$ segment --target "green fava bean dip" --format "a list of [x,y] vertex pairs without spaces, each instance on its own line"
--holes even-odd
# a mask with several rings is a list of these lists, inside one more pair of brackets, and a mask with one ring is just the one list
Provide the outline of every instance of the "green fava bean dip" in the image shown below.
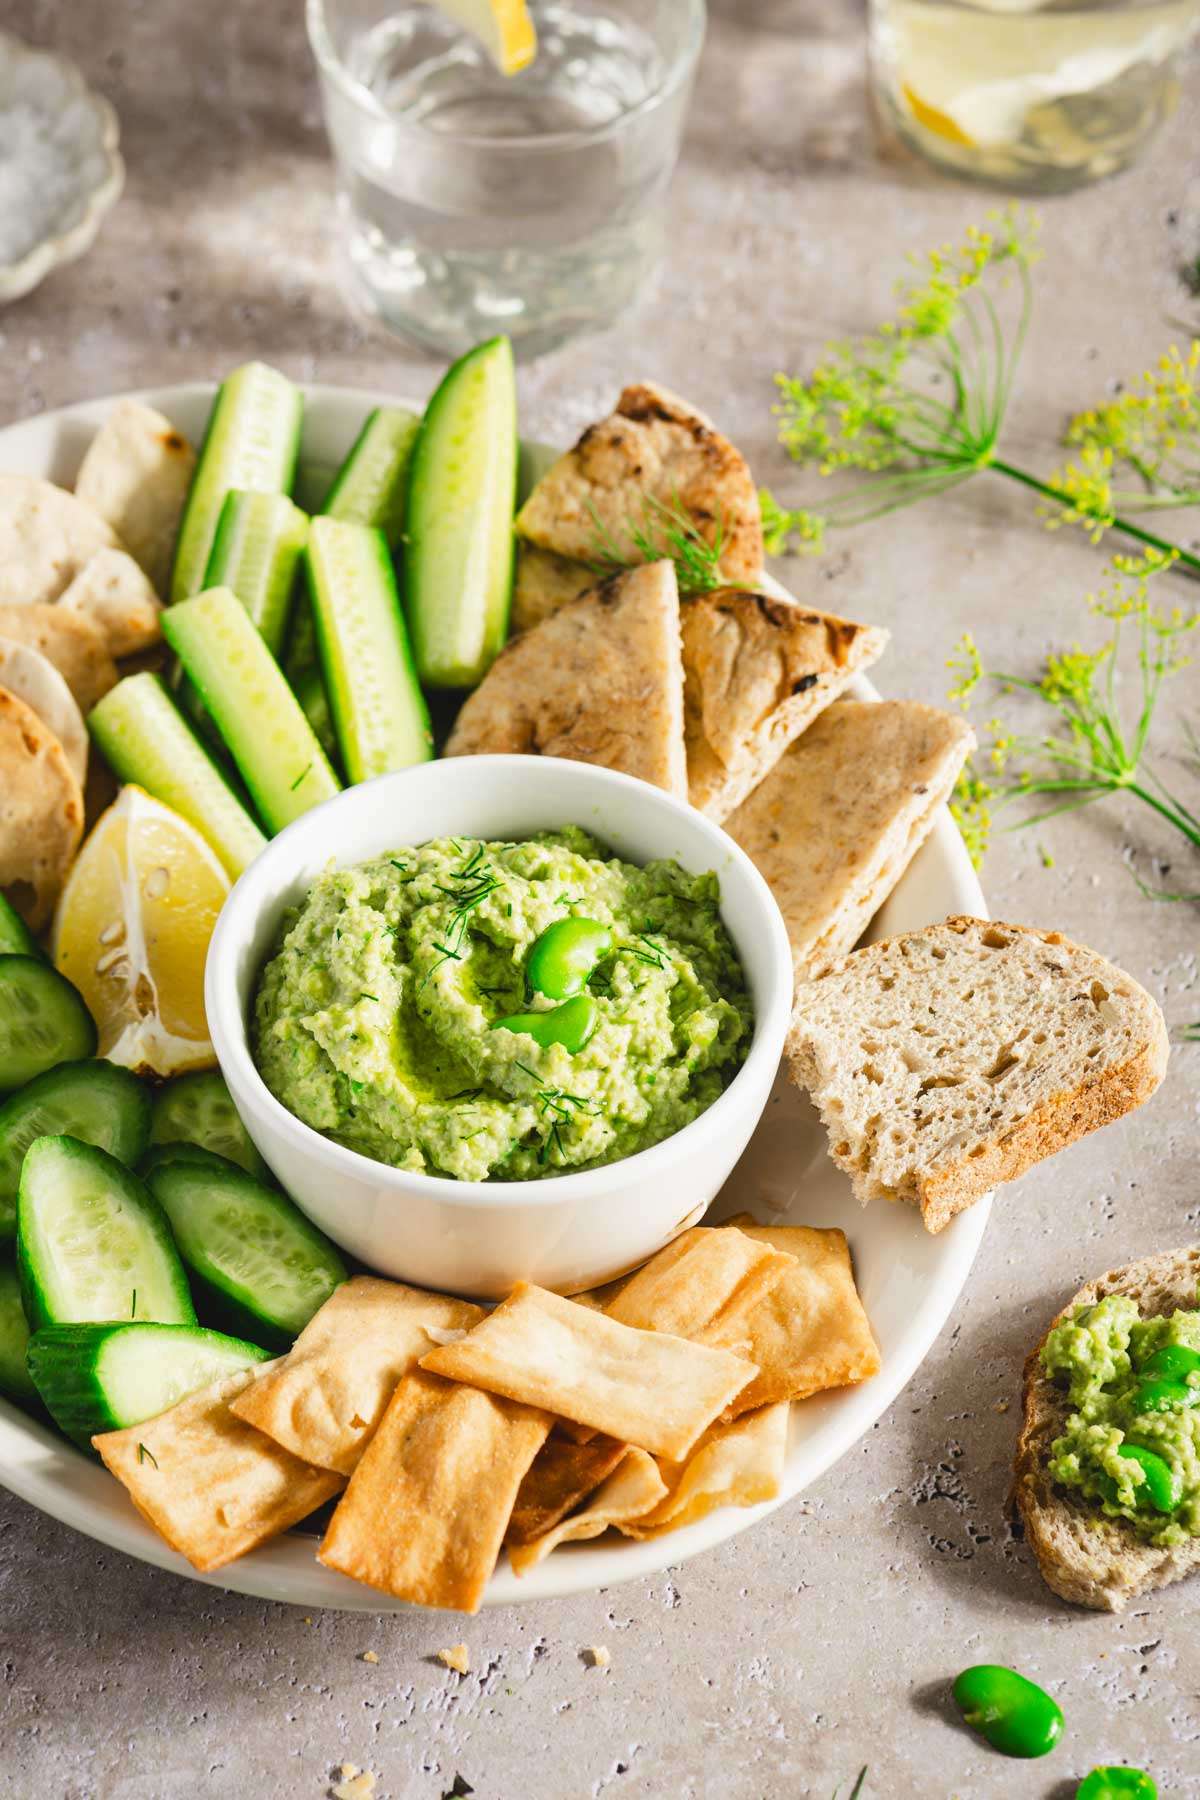
[[[338,1142],[387,1165],[470,1181],[531,1179],[618,1161],[667,1138],[709,1108],[744,1062],[752,1032],[752,1011],[743,971],[719,912],[719,880],[664,859],[640,868],[617,859],[585,831],[568,828],[515,844],[444,838],[322,875],[286,919],[258,983],[251,1034],[256,1063],[268,1087],[298,1118]],[[545,980],[546,952],[586,933],[593,954],[578,956],[569,983]],[[531,981],[530,963],[545,987],[579,987],[565,1004]],[[588,1030],[560,1028],[568,1008],[587,1017]],[[554,929],[578,918],[579,931]]]

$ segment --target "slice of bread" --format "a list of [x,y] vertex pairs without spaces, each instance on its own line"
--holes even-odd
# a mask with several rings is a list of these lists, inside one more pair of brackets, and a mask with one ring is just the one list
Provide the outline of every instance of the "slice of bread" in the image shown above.
[[[1089,1503],[1052,1483],[1046,1470],[1052,1443],[1063,1431],[1071,1409],[1066,1392],[1044,1374],[1040,1363],[1040,1343],[1025,1363],[1023,1424],[1016,1452],[1014,1501],[1043,1578],[1061,1598],[1099,1610],[1123,1612],[1129,1600],[1200,1570],[1200,1537],[1174,1548],[1147,1544],[1123,1521],[1107,1519]],[[1051,1324],[1056,1326],[1071,1309],[1119,1292],[1137,1301],[1145,1318],[1195,1306],[1200,1278],[1200,1245],[1141,1259],[1105,1274],[1082,1288]]]
[[1139,1105],[1156,1089],[1165,1071],[1169,1044],[1160,1007],[1138,984],[1103,958],[1055,933],[965,917],[951,919],[856,951],[798,988],[788,1051],[793,1079],[809,1092],[823,1119],[835,1163],[849,1173],[858,1199],[895,1198],[919,1206],[926,1227],[934,1233],[990,1189]]

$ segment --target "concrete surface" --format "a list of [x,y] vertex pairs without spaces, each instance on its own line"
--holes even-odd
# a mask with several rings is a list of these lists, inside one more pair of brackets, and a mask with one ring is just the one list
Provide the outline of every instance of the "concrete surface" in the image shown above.
[[[1116,1620],[1069,1610],[1050,1596],[1004,1522],[1020,1358],[1058,1304],[1091,1272],[1197,1236],[1198,1046],[1179,1045],[1166,1086],[1148,1109],[1036,1172],[1002,1198],[958,1315],[893,1410],[825,1481],[758,1529],[650,1583],[480,1618],[313,1616],[191,1585],[111,1553],[0,1495],[3,1709],[0,1791],[23,1800],[320,1796],[341,1760],[372,1769],[387,1800],[444,1796],[459,1774],[481,1800],[826,1798],[869,1764],[866,1796],[1067,1797],[1096,1761],[1144,1765],[1171,1799],[1200,1795],[1200,1665],[1195,1588],[1177,1588]],[[329,172],[297,0],[217,8],[170,0],[8,0],[4,26],[73,54],[121,112],[129,188],[90,256],[0,315],[0,422],[91,394],[220,372],[255,353],[296,374],[420,395],[435,368],[402,346],[370,337],[344,310],[332,261]],[[990,200],[876,152],[865,115],[860,24],[845,8],[718,1],[684,165],[673,192],[675,253],[656,290],[625,326],[522,372],[523,420],[540,437],[565,437],[599,411],[627,376],[648,372],[710,408],[782,494],[796,489],[771,431],[772,370],[807,360],[827,335],[875,321],[906,251],[956,235]],[[877,674],[885,693],[941,700],[951,646],[971,625],[994,663],[1030,673],[1047,645],[1089,632],[1083,602],[1102,560],[1078,535],[1046,535],[1020,492],[984,478],[948,498],[842,537],[823,560],[785,569],[802,594],[892,627],[895,646]],[[1177,270],[1200,251],[1195,76],[1184,108],[1137,172],[1046,207],[1039,307],[1006,443],[1037,467],[1051,468],[1064,416],[1110,390],[1200,317]],[[995,914],[1060,928],[1121,960],[1161,998],[1174,1029],[1200,1018],[1196,909],[1143,900],[1121,859],[1169,859],[1171,885],[1200,887],[1200,869],[1133,804],[1115,803],[995,845],[984,878]],[[946,1710],[947,1680],[974,1660],[1012,1661],[1053,1688],[1068,1715],[1067,1739],[1045,1766],[1005,1763],[957,1728]],[[472,1673],[461,1679],[430,1659],[460,1636],[471,1646]],[[608,1673],[587,1669],[580,1651],[600,1641],[612,1649]]]

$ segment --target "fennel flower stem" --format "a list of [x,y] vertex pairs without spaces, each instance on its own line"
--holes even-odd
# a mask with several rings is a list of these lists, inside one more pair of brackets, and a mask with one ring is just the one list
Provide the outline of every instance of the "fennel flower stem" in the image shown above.
[[[1177,562],[1190,569],[1193,573],[1200,574],[1200,557],[1176,544],[1122,517],[1114,515],[1107,523],[1110,527],[1151,548],[1173,556]],[[979,467],[990,469],[1019,483],[1061,506],[1071,507],[1073,503],[1070,496],[1021,469],[995,456],[980,460]]]

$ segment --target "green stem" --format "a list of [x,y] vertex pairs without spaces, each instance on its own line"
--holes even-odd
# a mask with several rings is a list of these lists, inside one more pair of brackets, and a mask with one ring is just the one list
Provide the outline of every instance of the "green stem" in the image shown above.
[[[1111,522],[1113,528],[1150,547],[1175,556],[1181,564],[1200,575],[1200,557],[1165,539],[1121,517],[1114,516]],[[1070,496],[1024,471],[998,458],[993,458],[983,466],[1008,477],[1062,506],[1072,508],[1074,504]]]
[[1153,794],[1139,784],[1130,782],[1126,787],[1126,791],[1144,801],[1182,833],[1194,845],[1200,849],[1200,833],[1186,822],[1179,812],[1158,800]]

